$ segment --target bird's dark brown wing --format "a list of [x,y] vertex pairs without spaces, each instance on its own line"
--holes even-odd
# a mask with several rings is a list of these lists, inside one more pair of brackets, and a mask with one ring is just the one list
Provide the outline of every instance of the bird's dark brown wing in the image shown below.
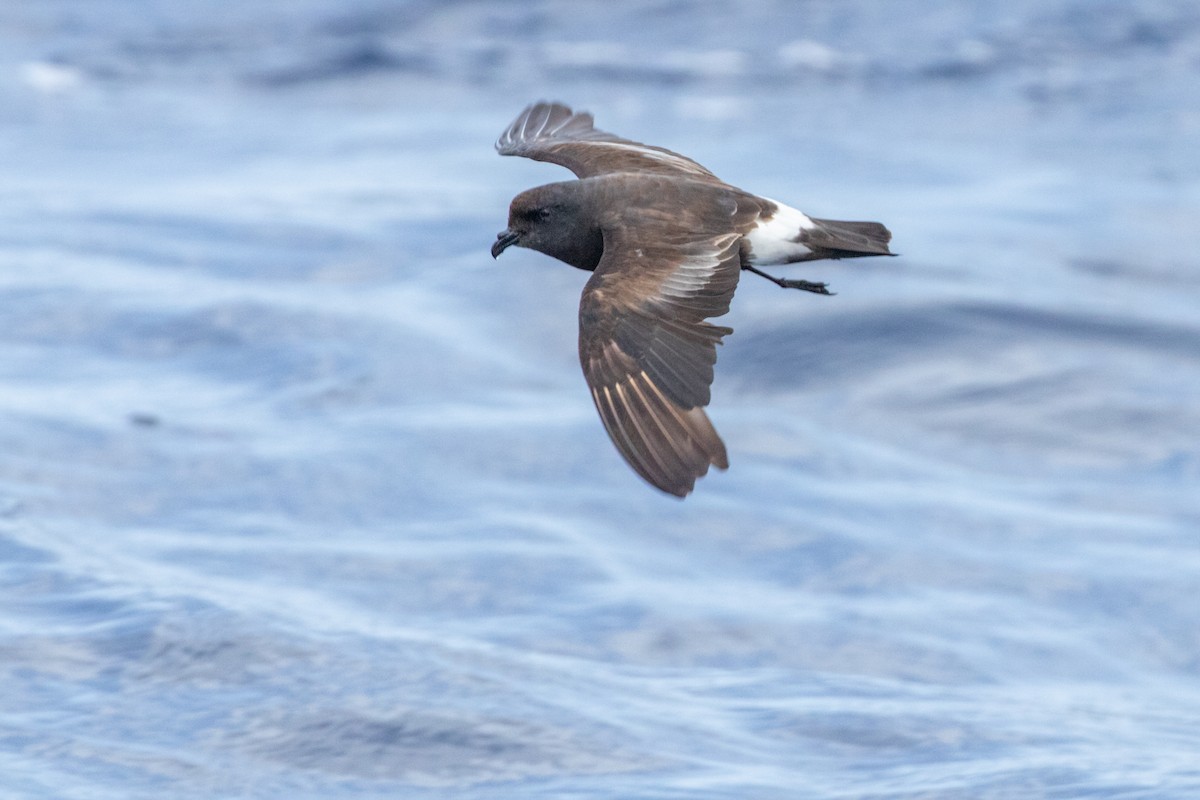
[[711,172],[692,160],[666,149],[634,142],[594,128],[592,114],[585,112],[576,113],[563,104],[540,102],[528,106],[497,140],[496,149],[502,155],[515,155],[564,166],[581,178],[621,172],[632,172],[683,175],[696,179],[715,179]]
[[[584,373],[603,423],[619,451],[638,474],[657,488],[683,498],[712,464],[722,469],[729,467],[725,447],[702,408],[709,402],[717,345],[732,329],[709,324],[705,319],[727,313],[740,273],[739,232],[662,235],[661,226],[629,226],[606,230],[604,255],[581,298],[579,351]],[[725,230],[731,228],[732,218],[725,214]]]

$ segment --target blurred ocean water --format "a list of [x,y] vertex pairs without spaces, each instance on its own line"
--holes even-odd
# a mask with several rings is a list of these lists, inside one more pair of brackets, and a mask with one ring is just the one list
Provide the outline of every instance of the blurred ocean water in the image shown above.
[[[0,6],[0,790],[3,798],[1192,798],[1200,795],[1200,261],[1200,7],[1188,2],[659,2],[606,3],[48,0]],[[787,274],[831,282],[836,298],[809,297],[750,278],[738,290],[709,408],[733,462],[681,503],[643,486],[612,450],[587,396],[575,357],[576,309],[584,275],[531,252],[486,253],[516,191],[571,176],[556,166],[496,157],[491,142],[529,100],[555,98],[595,112],[599,128],[687,153],[729,181],[824,217],[886,221],[904,258],[789,268]]]

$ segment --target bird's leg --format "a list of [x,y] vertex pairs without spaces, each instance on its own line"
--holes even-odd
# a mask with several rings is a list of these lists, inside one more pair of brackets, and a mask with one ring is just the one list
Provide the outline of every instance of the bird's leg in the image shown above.
[[749,265],[743,265],[742,268],[762,277],[774,283],[782,288],[794,288],[822,295],[831,296],[835,294],[827,290],[827,284],[818,282],[812,282],[804,280],[786,279],[773,276],[761,271],[754,267]]

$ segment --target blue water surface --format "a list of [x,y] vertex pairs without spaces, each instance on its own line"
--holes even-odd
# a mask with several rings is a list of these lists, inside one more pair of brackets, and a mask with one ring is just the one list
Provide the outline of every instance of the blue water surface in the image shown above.
[[[43,0],[0,8],[0,797],[61,799],[220,798],[1161,798],[1200,798],[1200,258],[1200,5],[1164,0],[1013,0],[1003,3],[638,0],[629,3]],[[653,491],[624,466],[596,418],[576,363],[576,306],[585,275],[527,250],[487,255],[515,192],[570,175],[557,166],[495,156],[491,142],[528,101],[555,98],[595,112],[600,128],[688,153],[730,182],[827,218],[884,220],[903,258],[805,265],[785,273],[831,283],[833,299],[785,291],[750,276],[738,289],[709,410],[733,462],[682,502]]]

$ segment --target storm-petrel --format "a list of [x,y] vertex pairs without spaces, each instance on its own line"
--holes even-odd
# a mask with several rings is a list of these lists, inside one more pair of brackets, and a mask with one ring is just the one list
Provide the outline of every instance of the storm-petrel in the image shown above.
[[637,474],[662,491],[684,498],[710,467],[728,468],[726,449],[703,409],[709,402],[717,344],[733,330],[704,321],[726,313],[743,269],[783,286],[828,295],[826,284],[773,277],[757,267],[814,260],[889,255],[890,232],[881,223],[822,220],[727,184],[695,161],[663,148],[641,144],[593,128],[593,116],[558,103],[538,102],[527,107],[496,141],[497,152],[558,164],[572,170],[579,179],[549,184],[519,193],[511,203],[507,228],[490,248],[494,258],[511,245],[534,249],[592,274],[582,293],[579,315],[579,356],[596,408],[613,443]]

